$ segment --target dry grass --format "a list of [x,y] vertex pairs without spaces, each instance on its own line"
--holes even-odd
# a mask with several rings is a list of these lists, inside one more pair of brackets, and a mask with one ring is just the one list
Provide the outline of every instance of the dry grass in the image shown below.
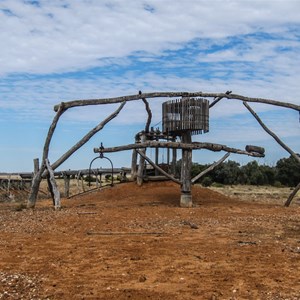
[[[223,194],[230,197],[238,198],[242,200],[256,202],[261,203],[265,203],[284,204],[291,192],[292,192],[293,188],[284,187],[262,186],[240,185],[236,185],[232,186],[228,186],[216,187],[209,187],[213,190]],[[300,192],[298,192],[293,201],[292,204],[300,205]]]

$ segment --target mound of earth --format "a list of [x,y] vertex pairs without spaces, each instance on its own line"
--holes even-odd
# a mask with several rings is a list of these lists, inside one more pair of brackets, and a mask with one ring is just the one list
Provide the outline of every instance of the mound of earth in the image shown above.
[[59,211],[54,211],[49,200],[39,201],[35,210],[23,210],[16,206],[8,203],[0,203],[0,299],[217,299],[300,299],[300,222],[299,207],[286,208],[276,205],[243,201],[227,197],[209,189],[193,187],[193,208],[179,208],[180,188],[169,181],[159,183],[148,183],[140,187],[133,183],[122,184],[62,201],[63,208]]

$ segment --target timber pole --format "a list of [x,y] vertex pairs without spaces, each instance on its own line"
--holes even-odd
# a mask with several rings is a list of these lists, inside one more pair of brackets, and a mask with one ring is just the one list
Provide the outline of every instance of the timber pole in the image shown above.
[[[181,189],[180,206],[183,207],[192,207],[192,203],[191,184],[191,177],[192,155],[192,150],[190,149],[182,149],[182,153],[181,174]],[[191,135],[190,131],[187,131],[182,134],[182,143],[191,143]]]
[[133,149],[132,151],[132,155],[131,172],[131,180],[134,181],[136,180],[137,176],[137,153],[136,149]]
[[[145,164],[145,159],[144,157],[140,155],[138,168],[137,173],[137,183],[140,187],[143,183],[144,170]],[[146,136],[144,132],[141,136],[141,143],[147,142],[146,141]],[[140,151],[145,155],[146,153],[146,148],[144,148]]]

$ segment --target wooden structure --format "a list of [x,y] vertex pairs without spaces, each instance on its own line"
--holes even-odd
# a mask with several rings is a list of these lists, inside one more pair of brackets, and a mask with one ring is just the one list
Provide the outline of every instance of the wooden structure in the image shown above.
[[[223,99],[228,101],[237,100],[242,101],[245,106],[255,118],[266,132],[272,136],[281,146],[300,162],[300,157],[279,139],[279,137],[268,128],[265,125],[251,108],[248,103],[262,103],[295,110],[300,113],[300,106],[295,104],[268,99],[247,97],[238,94],[234,94],[230,91],[223,93],[209,93],[201,92],[161,92],[145,93],[139,92],[138,94],[113,98],[92,99],[84,100],[77,100],[66,102],[62,102],[53,108],[56,113],[50,126],[45,141],[41,163],[40,167],[35,170],[30,193],[27,204],[27,208],[34,208],[37,199],[40,183],[43,177],[48,176],[75,152],[86,143],[97,133],[101,130],[114,118],[118,115],[126,103],[130,101],[142,100],[145,106],[148,116],[144,130],[139,133],[134,144],[110,148],[95,148],[93,152],[104,153],[127,150],[133,150],[132,161],[132,178],[135,178],[139,184],[142,184],[144,163],[146,161],[154,167],[157,172],[180,184],[182,192],[181,205],[190,207],[192,204],[190,196],[191,184],[197,179],[223,161],[228,157],[230,153],[235,153],[258,157],[264,157],[264,149],[256,146],[247,146],[245,150],[233,148],[224,145],[209,143],[200,143],[192,142],[191,135],[208,131],[208,110],[212,109],[217,103]],[[113,104],[121,103],[115,112],[110,115],[93,128],[65,153],[51,165],[48,161],[50,144],[57,125],[62,115],[70,108],[93,105]],[[172,161],[176,160],[176,150],[182,150],[182,165],[180,178],[176,178],[172,173],[167,172],[160,167],[156,158],[154,163],[146,154],[146,148],[155,148],[157,154],[159,148],[166,148],[172,150]],[[213,151],[224,151],[228,152],[222,158],[207,169],[191,179],[189,169],[191,165],[192,155],[192,150],[207,149]],[[150,130],[152,114],[147,98],[168,98],[181,97],[178,100],[165,102],[163,123],[164,128],[163,132],[157,135],[153,134],[154,130]],[[293,196],[300,188],[300,183],[284,205],[288,206],[292,200]],[[55,185],[49,179],[49,185],[52,189]],[[207,99],[212,98],[213,100],[210,104]],[[137,164],[138,155],[141,158]]]
[[187,98],[189,97],[175,100],[167,101],[162,104],[162,124],[163,132],[175,136],[181,136],[187,132],[188,132],[192,135],[198,134],[205,133],[209,131],[209,101],[205,99],[199,98]]
[[[192,207],[192,197],[191,190],[192,184],[197,180],[191,178],[192,156],[192,151],[198,149],[204,148],[215,151],[226,150],[232,152],[260,157],[264,157],[264,149],[256,146],[247,146],[247,150],[244,151],[227,147],[226,146],[214,144],[192,143],[192,135],[209,132],[209,102],[207,99],[190,97],[183,97],[179,99],[167,101],[162,104],[162,133],[158,130],[149,129],[152,115],[147,101],[143,98],[148,114],[148,120],[145,129],[137,134],[135,140],[135,144],[125,146],[110,148],[94,148],[94,152],[103,155],[103,153],[120,151],[133,149],[132,160],[132,180],[136,180],[138,185],[142,185],[145,178],[145,164],[146,160],[156,171],[156,174],[162,174],[167,178],[181,185],[180,207]],[[170,150],[172,150],[172,159],[171,168],[172,172],[168,172],[160,167],[158,163],[158,154],[160,148],[167,148],[167,164],[169,167],[170,159]],[[175,169],[177,157],[177,150],[181,150],[182,153],[180,178],[175,178]],[[146,154],[146,148],[155,148],[156,150],[154,163]],[[137,153],[140,157],[138,165],[137,163]],[[230,155],[227,155],[220,163],[226,159]]]
[[[170,134],[174,138],[179,137],[183,143],[192,143],[192,135],[200,134],[204,132],[205,133],[209,131],[209,101],[202,98],[192,98],[186,97],[180,99],[168,101],[162,104],[162,123],[163,131],[168,135]],[[185,207],[192,207],[191,184],[192,149],[182,149],[181,181],[181,193],[180,206]]]

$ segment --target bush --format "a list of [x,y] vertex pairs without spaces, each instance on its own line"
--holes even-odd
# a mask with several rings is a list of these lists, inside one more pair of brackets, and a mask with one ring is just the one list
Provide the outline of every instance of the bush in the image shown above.
[[201,180],[201,184],[205,187],[211,186],[213,182],[211,178],[209,177],[204,177],[202,181]]
[[113,180],[112,179],[112,175],[107,174],[106,176],[105,174],[105,178],[106,182]]
[[224,187],[224,185],[220,183],[216,182],[213,182],[211,186],[213,187],[220,188]]
[[280,181],[276,180],[276,182],[275,180],[273,186],[279,188],[283,187],[282,183]]
[[92,182],[96,182],[96,178],[92,176],[86,176],[84,179],[84,181],[89,183]]

